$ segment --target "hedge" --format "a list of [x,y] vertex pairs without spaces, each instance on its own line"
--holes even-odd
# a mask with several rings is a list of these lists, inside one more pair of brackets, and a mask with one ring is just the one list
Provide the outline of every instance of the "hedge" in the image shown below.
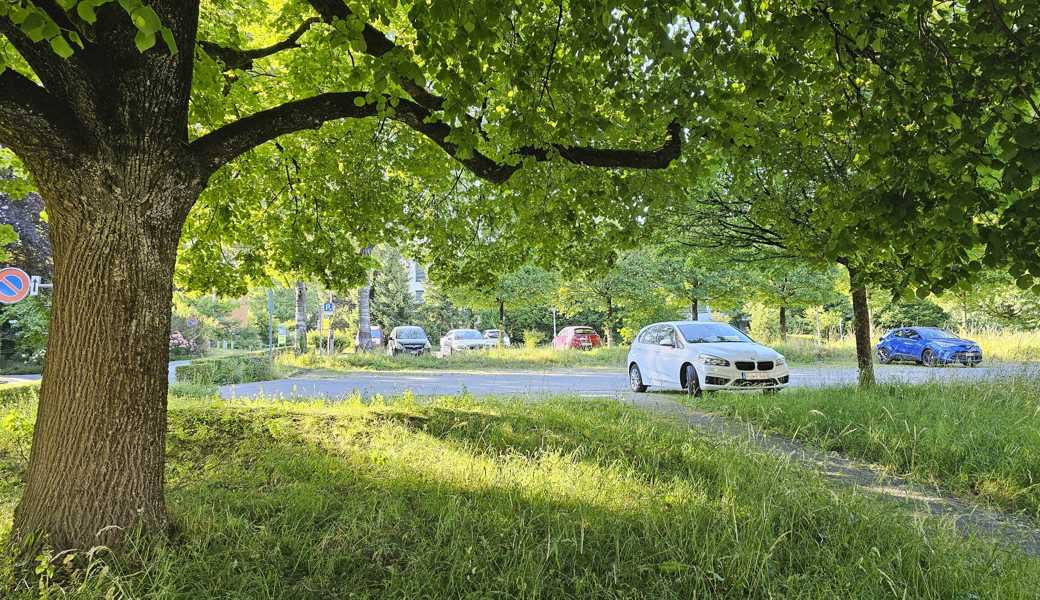
[[276,378],[271,361],[267,356],[233,356],[215,359],[193,360],[189,365],[181,365],[176,368],[176,381],[190,383],[220,385],[270,380]]
[[0,385],[0,406],[10,404],[14,404],[26,401],[37,401],[39,397],[40,384],[37,382],[26,384],[8,384]]

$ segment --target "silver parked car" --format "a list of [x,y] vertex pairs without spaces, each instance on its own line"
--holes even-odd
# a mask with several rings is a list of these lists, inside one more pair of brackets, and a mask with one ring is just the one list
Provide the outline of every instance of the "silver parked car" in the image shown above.
[[[500,333],[500,330],[496,329],[488,329],[483,332],[483,336],[487,341],[489,346],[494,347],[498,345]],[[508,347],[512,344],[508,334],[502,333],[502,338],[501,342],[504,347]]]
[[449,356],[453,353],[462,351],[481,350],[488,348],[488,341],[482,335],[480,331],[473,329],[453,329],[440,339],[440,350],[441,356]]

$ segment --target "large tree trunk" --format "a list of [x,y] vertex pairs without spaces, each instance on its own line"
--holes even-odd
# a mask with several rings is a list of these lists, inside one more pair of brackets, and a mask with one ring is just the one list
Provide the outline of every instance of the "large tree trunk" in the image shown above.
[[[40,532],[48,545],[60,549],[117,544],[134,526],[152,530],[166,525],[163,490],[169,336],[173,273],[180,230],[188,203],[175,193],[156,192],[149,184],[166,184],[158,178],[112,186],[106,198],[87,198],[89,205],[82,204],[85,196],[105,189],[95,181],[60,190],[43,190],[50,217],[54,262],[52,318],[26,486],[13,520],[16,539]],[[105,210],[91,210],[101,204]]]
[[697,298],[693,298],[690,304],[691,316],[691,320],[695,321],[699,320],[699,302]]
[[614,308],[611,296],[607,297],[607,317],[605,325],[605,329],[606,343],[608,348],[613,346],[614,313]]
[[853,281],[852,285],[851,296],[853,308],[853,321],[858,371],[858,380],[860,387],[867,387],[872,386],[876,383],[873,365],[873,350],[871,342],[871,327],[866,287],[855,281],[855,271],[850,268],[850,276]]
[[787,315],[786,306],[779,306],[779,330],[781,339],[786,341],[788,333],[787,320]]
[[303,281],[297,281],[295,287],[295,324],[297,343],[297,351],[303,353],[307,351],[307,318],[306,295],[306,287]]

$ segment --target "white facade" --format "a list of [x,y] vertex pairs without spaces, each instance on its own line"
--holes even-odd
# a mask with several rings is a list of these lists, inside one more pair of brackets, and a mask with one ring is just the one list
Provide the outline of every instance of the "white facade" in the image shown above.
[[409,292],[417,303],[424,303],[425,285],[427,281],[427,274],[425,269],[416,262],[412,260],[407,261],[408,275],[408,286]]

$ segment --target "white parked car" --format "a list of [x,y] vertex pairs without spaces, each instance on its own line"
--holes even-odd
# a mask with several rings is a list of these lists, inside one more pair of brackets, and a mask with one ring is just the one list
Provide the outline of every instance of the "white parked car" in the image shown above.
[[773,349],[756,343],[731,325],[716,322],[678,321],[653,324],[641,330],[628,354],[629,381],[633,391],[644,392],[648,386],[681,389],[694,396],[699,396],[703,390],[736,390],[761,389],[772,392],[778,391],[789,383],[789,371],[784,357]]
[[480,331],[473,329],[453,329],[440,339],[440,352],[441,356],[448,356],[456,352],[474,350],[482,350],[488,348],[488,342],[482,335]]
[[[489,347],[496,347],[498,344],[498,339],[501,331],[497,329],[490,329],[483,332],[483,336],[488,343]],[[502,345],[508,348],[511,344],[508,334],[502,334]]]

